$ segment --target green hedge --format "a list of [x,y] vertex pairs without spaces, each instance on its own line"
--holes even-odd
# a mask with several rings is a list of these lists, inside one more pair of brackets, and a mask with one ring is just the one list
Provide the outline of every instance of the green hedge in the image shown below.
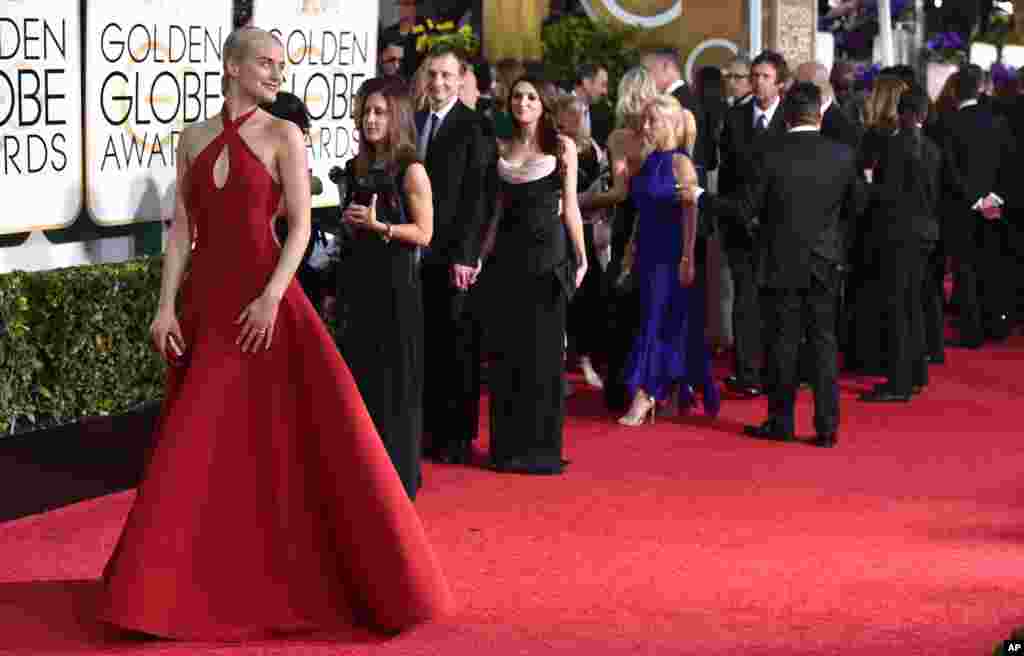
[[160,286],[161,258],[147,258],[122,263],[87,266],[39,272],[16,272],[0,275],[0,435],[89,416],[119,413],[138,403],[161,397],[163,389],[164,363],[149,347],[148,327],[156,307]]

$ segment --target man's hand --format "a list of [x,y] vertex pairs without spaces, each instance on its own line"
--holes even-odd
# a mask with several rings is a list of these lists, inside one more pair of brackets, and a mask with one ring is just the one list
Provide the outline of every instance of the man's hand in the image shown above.
[[991,221],[999,219],[1002,215],[1002,211],[1001,207],[994,205],[989,205],[981,208],[980,211],[982,215],[987,221]]
[[452,282],[455,287],[464,291],[468,290],[474,280],[477,269],[474,267],[457,264],[452,264]]
[[699,190],[700,188],[696,185],[682,185],[677,188],[677,196],[681,202],[687,205],[693,206],[697,204],[700,195]]
[[984,197],[976,204],[976,208],[988,222],[999,219],[1002,215],[1001,200],[993,194],[990,193]]

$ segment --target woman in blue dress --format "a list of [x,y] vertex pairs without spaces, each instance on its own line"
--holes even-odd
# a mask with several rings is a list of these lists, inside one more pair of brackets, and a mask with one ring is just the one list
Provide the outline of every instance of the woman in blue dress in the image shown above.
[[705,341],[703,292],[694,286],[696,276],[694,254],[698,219],[696,210],[684,207],[678,199],[677,188],[697,183],[697,173],[688,154],[696,135],[694,116],[669,95],[660,95],[649,102],[645,108],[642,132],[650,150],[639,173],[632,179],[630,194],[638,213],[637,227],[632,242],[632,274],[639,295],[641,324],[626,366],[626,383],[632,395],[631,407],[618,423],[637,427],[649,418],[653,421],[657,402],[665,400],[672,388],[678,385],[680,407],[694,403],[694,388],[702,388],[705,413],[714,416],[718,413],[720,397],[711,375],[709,352]]

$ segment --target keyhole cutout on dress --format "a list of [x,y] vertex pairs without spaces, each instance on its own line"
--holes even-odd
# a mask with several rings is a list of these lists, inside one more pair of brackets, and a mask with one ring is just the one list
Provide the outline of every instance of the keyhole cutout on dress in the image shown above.
[[219,190],[225,188],[230,172],[230,156],[229,145],[225,144],[216,159],[213,168],[213,182],[215,187]]

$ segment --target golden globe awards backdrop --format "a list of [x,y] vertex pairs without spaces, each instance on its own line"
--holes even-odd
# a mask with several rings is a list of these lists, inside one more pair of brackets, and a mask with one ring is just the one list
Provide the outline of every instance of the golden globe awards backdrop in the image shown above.
[[82,167],[81,28],[79,20],[79,0],[0,0],[0,196],[5,206],[0,218],[0,235],[26,232],[34,229],[63,227],[74,221],[82,205]]
[[326,207],[339,205],[336,187],[327,182],[329,170],[336,165],[340,166],[358,151],[358,139],[353,118],[353,101],[361,83],[375,75],[378,3],[374,0],[256,0],[252,25],[271,31],[279,37],[286,49],[286,68],[284,89],[303,99],[310,110],[313,125],[307,143],[309,159],[313,174],[325,182],[324,193],[314,198],[314,207]]
[[221,107],[222,44],[230,32],[231,0],[88,0],[86,15],[86,82],[85,86],[87,206],[94,221],[101,225],[117,225],[137,221],[160,220],[163,204],[172,203],[178,141],[184,125],[208,119],[218,113]]

